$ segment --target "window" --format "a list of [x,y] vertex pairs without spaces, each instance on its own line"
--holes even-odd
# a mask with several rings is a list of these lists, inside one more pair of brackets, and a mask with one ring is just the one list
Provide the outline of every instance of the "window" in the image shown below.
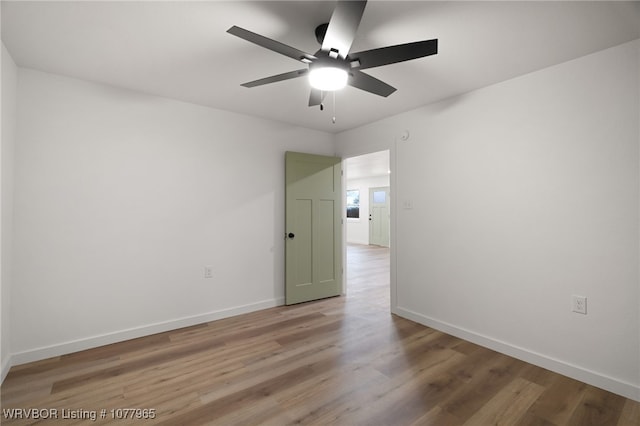
[[386,191],[374,191],[373,194],[373,202],[379,204],[385,203],[386,201]]
[[360,190],[347,190],[346,194],[347,202],[347,218],[360,218],[359,212],[360,206]]

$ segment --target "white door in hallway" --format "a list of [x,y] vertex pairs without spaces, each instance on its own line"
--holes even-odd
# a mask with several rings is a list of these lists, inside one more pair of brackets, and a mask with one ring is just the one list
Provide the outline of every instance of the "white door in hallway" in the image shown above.
[[390,196],[390,192],[389,187],[380,187],[378,188],[370,188],[369,193],[369,244],[389,247],[390,233],[390,204],[389,200]]
[[290,152],[286,152],[285,161],[286,188],[285,205],[286,214],[285,223],[285,302],[288,305],[340,295],[342,288],[342,205],[341,158]]

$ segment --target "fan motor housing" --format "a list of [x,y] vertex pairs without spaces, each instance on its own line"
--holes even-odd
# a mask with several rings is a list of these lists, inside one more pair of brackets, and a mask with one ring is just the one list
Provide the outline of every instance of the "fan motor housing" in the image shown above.
[[342,69],[348,72],[350,70],[350,66],[348,62],[342,59],[329,57],[326,52],[319,51],[316,55],[317,59],[309,64],[309,69],[312,70],[316,68],[320,68],[329,67]]

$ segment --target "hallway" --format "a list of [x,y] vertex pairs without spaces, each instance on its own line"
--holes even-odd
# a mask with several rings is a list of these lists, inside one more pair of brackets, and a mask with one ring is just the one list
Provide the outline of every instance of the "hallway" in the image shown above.
[[382,247],[370,245],[347,244],[347,295],[350,299],[363,297],[365,295],[378,304],[388,312],[389,311],[390,275],[390,249],[386,247]]

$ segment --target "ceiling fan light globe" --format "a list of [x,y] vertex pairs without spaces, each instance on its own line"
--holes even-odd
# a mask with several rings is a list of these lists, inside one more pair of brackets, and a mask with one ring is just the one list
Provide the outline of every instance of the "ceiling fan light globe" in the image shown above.
[[310,70],[309,75],[309,81],[311,86],[316,89],[323,91],[334,91],[339,90],[345,87],[347,83],[348,77],[347,71],[341,68],[333,67],[317,67]]

